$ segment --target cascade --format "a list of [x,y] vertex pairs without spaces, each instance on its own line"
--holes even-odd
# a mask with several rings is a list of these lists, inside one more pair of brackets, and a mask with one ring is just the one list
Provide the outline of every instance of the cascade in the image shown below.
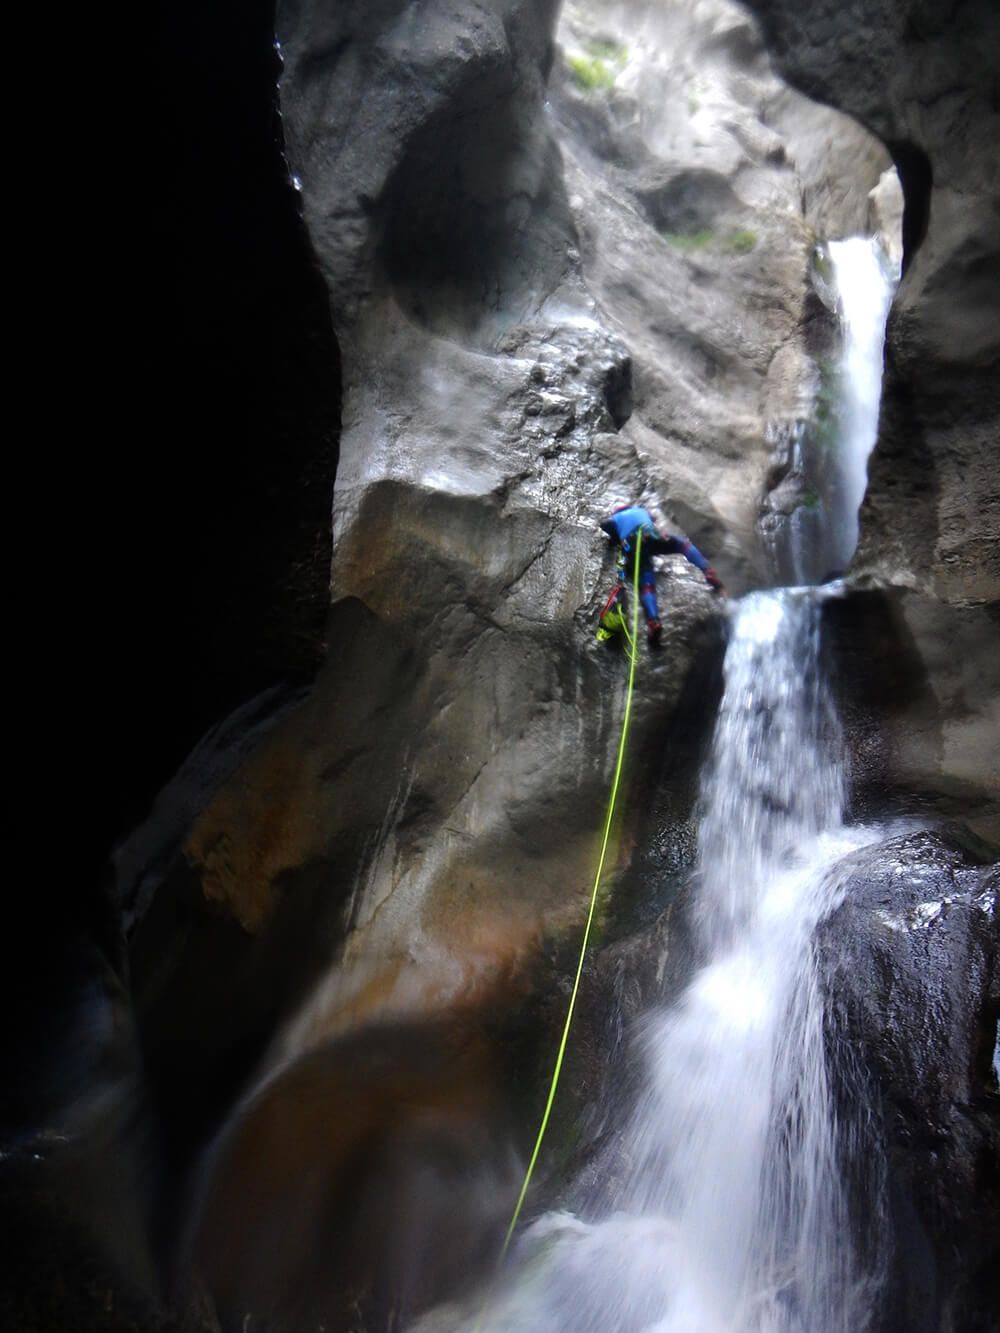
[[878,239],[857,237],[831,242],[827,247],[832,270],[832,286],[843,339],[835,388],[835,429],[830,446],[835,454],[835,480],[826,503],[825,554],[830,570],[846,570],[858,541],[858,513],[867,484],[867,462],[877,435],[882,373],[882,356],[887,315],[898,276]]
[[837,317],[838,346],[834,356],[820,360],[813,417],[783,431],[789,479],[781,486],[791,510],[777,515],[773,510],[762,526],[781,581],[801,585],[826,581],[847,571],[858,542],[858,514],[867,484],[867,463],[877,435],[882,372],[882,356],[887,316],[899,274],[878,237],[852,237],[818,246],[814,283],[821,298]]
[[[816,927],[843,897],[844,857],[883,834],[842,820],[846,773],[839,722],[824,675],[820,652],[820,605],[828,590],[799,586],[749,594],[732,608],[722,697],[710,759],[702,779],[698,861],[693,896],[698,965],[685,991],[670,1005],[646,1016],[641,1035],[647,1070],[645,1087],[617,1146],[620,1185],[613,1197],[578,1198],[577,1212],[548,1213],[528,1227],[517,1246],[512,1279],[479,1326],[497,1333],[542,1333],[555,1327],[572,1333],[864,1333],[877,1280],[852,1246],[843,1168],[848,1130],[836,1117],[813,935]],[[855,548],[868,457],[877,428],[882,344],[892,281],[876,241],[849,240],[828,248],[844,345],[837,385],[836,443],[821,523],[809,550],[809,567],[846,568]]]
[[574,1216],[553,1213],[538,1220],[521,1240],[522,1277],[486,1328],[534,1333],[557,1326],[575,1333],[641,1333],[857,1333],[865,1327],[866,1280],[851,1252],[824,1042],[822,1004],[812,949],[813,928],[839,901],[843,881],[836,867],[845,855],[880,836],[877,830],[846,827],[842,821],[843,766],[838,722],[819,663],[819,593],[809,588],[750,594],[735,608],[712,756],[704,778],[697,893],[697,929],[704,963],[676,1005],[647,1017],[643,1034],[649,1082],[624,1133],[625,1180],[617,1198]]

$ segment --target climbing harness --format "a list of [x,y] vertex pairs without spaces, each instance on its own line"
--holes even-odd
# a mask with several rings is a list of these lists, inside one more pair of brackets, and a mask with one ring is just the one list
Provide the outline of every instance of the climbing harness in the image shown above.
[[[504,1240],[499,1259],[500,1264],[506,1255],[521,1213],[553,1106],[576,1002],[608,849],[623,767],[631,713],[637,653],[639,557],[642,535],[640,530],[636,538],[636,558],[634,564],[634,580],[631,635],[628,639],[630,660],[626,700],[613,779],[604,823],[602,840],[576,972],[553,1072],[546,1104],[520,1192]],[[620,589],[616,588],[612,598],[616,599]],[[605,610],[612,604],[610,598]]]

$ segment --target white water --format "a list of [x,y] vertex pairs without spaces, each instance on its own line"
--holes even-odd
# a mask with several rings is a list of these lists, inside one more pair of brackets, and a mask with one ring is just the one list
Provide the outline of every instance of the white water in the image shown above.
[[851,1254],[824,1047],[822,1006],[811,945],[814,928],[842,894],[836,862],[877,835],[842,825],[843,770],[839,728],[819,664],[817,593],[803,589],[753,594],[736,606],[711,763],[703,783],[697,925],[704,963],[677,1004],[648,1018],[644,1034],[649,1081],[620,1147],[627,1167],[616,1204],[585,1215],[549,1214],[527,1229],[518,1247],[513,1285],[488,1312],[479,1327],[497,1333],[862,1333],[866,1326],[864,1284]]
[[839,325],[838,353],[831,363],[824,362],[812,416],[792,423],[772,423],[771,442],[786,454],[796,502],[790,512],[781,508],[791,500],[787,495],[764,523],[764,534],[780,580],[801,586],[826,581],[847,571],[859,541],[859,510],[866,490],[868,461],[877,437],[886,321],[898,274],[878,238],[856,237],[827,243],[825,249],[829,264],[828,279],[816,278],[817,289],[828,307],[836,313]]
[[[648,1015],[641,1035],[646,1061],[646,1084],[630,1121],[607,1156],[601,1196],[583,1200],[578,1215],[550,1212],[528,1227],[518,1241],[507,1279],[484,1312],[452,1322],[419,1321],[420,1330],[473,1326],[485,1333],[866,1333],[877,1274],[865,1274],[851,1244],[843,1171],[847,1131],[835,1114],[813,940],[817,925],[840,901],[847,875],[843,858],[883,833],[843,825],[845,775],[839,724],[821,668],[818,590],[802,587],[749,595],[733,609],[722,703],[703,786],[694,910],[697,967],[687,988],[672,1006]],[[815,475],[822,484],[822,511],[803,552],[811,569],[845,569],[854,553],[869,456],[877,431],[884,329],[894,278],[874,241],[854,239],[829,246],[844,346],[837,378],[836,430]],[[620,1181],[610,1205],[606,1177]]]
[[831,570],[846,571],[858,543],[858,514],[866,489],[868,460],[877,437],[886,320],[898,276],[877,239],[856,237],[829,243],[828,250],[833,272],[833,285],[842,338],[838,380],[835,484],[827,500],[827,557]]

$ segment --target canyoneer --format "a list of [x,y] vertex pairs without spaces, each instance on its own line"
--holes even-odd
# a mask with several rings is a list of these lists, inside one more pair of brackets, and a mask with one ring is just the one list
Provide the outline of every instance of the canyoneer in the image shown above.
[[656,593],[653,557],[657,555],[681,554],[699,569],[714,592],[724,594],[724,586],[705,556],[686,538],[660,532],[648,510],[640,505],[622,503],[600,525],[601,529],[618,544],[620,551],[618,579],[600,614],[597,636],[602,642],[610,641],[619,633],[628,634],[625,612],[625,586],[638,578],[639,597],[647,625],[647,639],[652,648],[659,643],[662,629]]

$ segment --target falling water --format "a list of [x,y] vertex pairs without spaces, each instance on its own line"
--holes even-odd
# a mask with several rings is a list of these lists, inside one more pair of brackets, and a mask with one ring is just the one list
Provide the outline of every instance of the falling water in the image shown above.
[[801,589],[748,595],[735,610],[712,758],[703,782],[696,915],[703,965],[676,1005],[647,1019],[644,1034],[649,1082],[624,1136],[625,1182],[614,1205],[543,1217],[523,1237],[516,1284],[482,1325],[495,1333],[540,1333],[556,1328],[566,1333],[860,1333],[866,1328],[864,1285],[851,1250],[823,1036],[823,1011],[812,946],[813,929],[843,893],[837,862],[877,835],[842,824],[843,769],[838,721],[820,667],[818,593]]
[[[684,993],[669,1007],[647,1015],[641,1035],[648,1073],[644,1090],[614,1149],[617,1194],[579,1199],[578,1213],[548,1213],[529,1226],[519,1240],[508,1282],[475,1324],[482,1333],[816,1333],[866,1333],[877,1274],[867,1272],[852,1245],[845,1186],[845,1159],[858,1151],[835,1112],[823,1009],[814,941],[816,927],[843,897],[848,854],[883,834],[843,823],[844,761],[839,723],[822,670],[819,643],[821,590],[802,586],[750,594],[734,607],[712,755],[702,780],[698,864],[692,896],[697,970]],[[802,549],[810,571],[845,569],[855,548],[868,459],[877,426],[884,326],[893,280],[877,242],[851,239],[828,247],[844,344],[827,447],[813,474],[824,490],[821,511]]]
[[868,460],[877,437],[882,371],[882,356],[887,316],[898,275],[879,238],[854,237],[820,246],[815,279],[818,293],[838,318],[840,348],[835,356],[818,364],[818,388],[812,416],[789,425],[771,424],[772,443],[787,461],[787,477],[768,499],[762,529],[781,580],[798,585],[819,583],[847,571],[859,541],[858,513],[866,490]]
[[882,355],[888,311],[898,274],[892,268],[878,239],[857,237],[829,243],[828,249],[842,337],[837,394],[837,428],[833,446],[837,454],[836,483],[828,499],[827,536],[829,568],[845,571],[856,549],[858,538],[858,512],[866,490],[868,460],[876,439],[882,379]]

